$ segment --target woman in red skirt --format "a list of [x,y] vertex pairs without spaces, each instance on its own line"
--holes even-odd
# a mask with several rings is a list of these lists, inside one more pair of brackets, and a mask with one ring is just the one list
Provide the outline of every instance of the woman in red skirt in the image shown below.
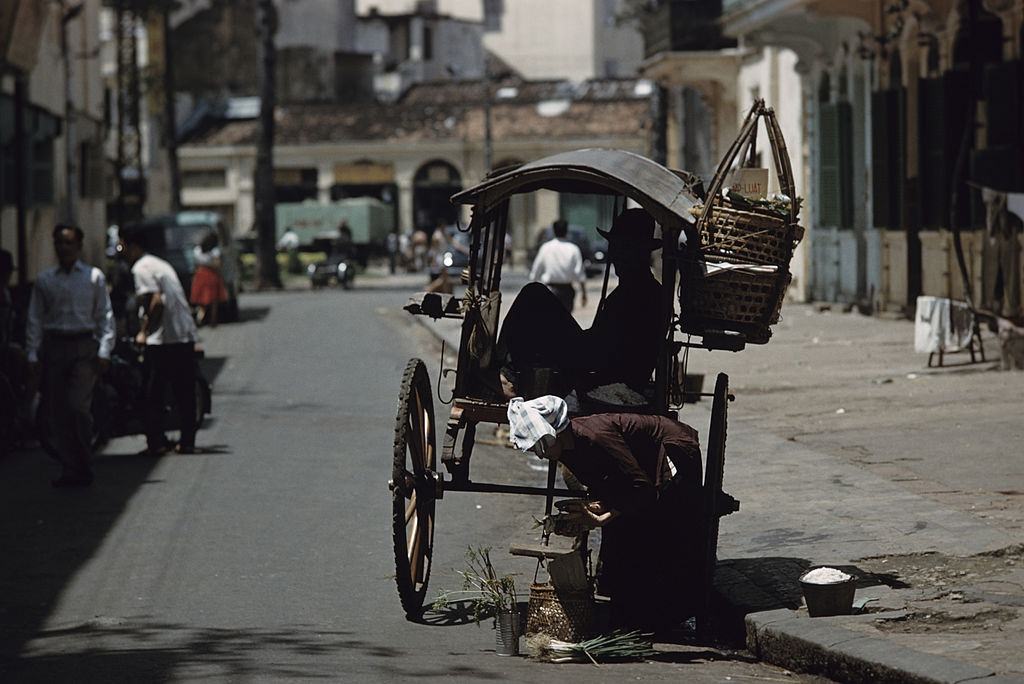
[[197,324],[202,325],[217,326],[219,304],[228,300],[228,293],[220,272],[221,266],[221,254],[218,237],[212,230],[204,238],[201,243],[194,248],[193,253],[196,265],[196,269],[192,280],[190,298],[192,304],[197,307]]

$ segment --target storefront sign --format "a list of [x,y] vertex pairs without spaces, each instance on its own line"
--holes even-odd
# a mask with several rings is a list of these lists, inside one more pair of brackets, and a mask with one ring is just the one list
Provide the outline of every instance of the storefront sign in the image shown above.
[[336,164],[334,170],[334,180],[336,184],[347,185],[374,185],[389,184],[394,182],[394,170],[390,164],[377,163],[368,161],[343,164]]

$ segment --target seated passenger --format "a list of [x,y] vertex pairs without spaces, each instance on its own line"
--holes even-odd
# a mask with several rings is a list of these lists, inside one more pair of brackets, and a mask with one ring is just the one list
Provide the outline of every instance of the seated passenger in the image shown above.
[[531,282],[521,290],[506,316],[498,342],[499,355],[505,354],[512,367],[509,376],[530,366],[546,367],[565,371],[574,387],[587,388],[619,381],[641,391],[651,377],[666,330],[663,312],[663,289],[650,270],[650,253],[661,245],[654,237],[654,220],[643,209],[628,209],[616,218],[610,232],[599,231],[609,240],[608,255],[619,279],[619,285],[607,296],[591,327],[585,331],[546,286]]
[[691,615],[697,584],[699,549],[696,521],[701,480],[701,456],[697,432],[689,426],[663,416],[607,413],[568,419],[566,403],[553,395],[530,400],[511,399],[508,410],[510,440],[517,448],[563,464],[586,487],[592,499],[578,508],[578,520],[590,528],[602,527],[598,591],[610,598],[613,628],[669,629]]

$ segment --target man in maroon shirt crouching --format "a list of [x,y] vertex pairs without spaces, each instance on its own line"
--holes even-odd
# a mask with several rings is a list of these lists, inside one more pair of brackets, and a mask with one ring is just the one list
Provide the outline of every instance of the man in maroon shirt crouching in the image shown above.
[[698,511],[701,476],[701,456],[697,432],[692,427],[662,416],[634,414],[599,414],[568,419],[565,402],[554,395],[526,401],[516,397],[509,403],[510,439],[518,448],[561,463],[588,488],[591,499],[578,513],[585,525],[602,528],[598,591],[611,599],[613,627],[659,631],[673,627],[691,615],[697,572],[698,535],[693,522]]

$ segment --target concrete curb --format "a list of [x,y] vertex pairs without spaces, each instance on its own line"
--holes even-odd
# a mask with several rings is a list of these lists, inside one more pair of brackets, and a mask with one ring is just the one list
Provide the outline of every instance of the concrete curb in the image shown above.
[[[865,636],[837,626],[831,618],[809,618],[787,609],[780,609],[746,615],[747,647],[758,659],[796,671],[822,675],[843,682],[903,683],[918,684],[974,682],[993,684],[997,682],[1024,681],[999,677],[992,671],[937,655],[924,653],[901,647],[887,640]],[[883,614],[866,614],[865,619],[876,619]]]

